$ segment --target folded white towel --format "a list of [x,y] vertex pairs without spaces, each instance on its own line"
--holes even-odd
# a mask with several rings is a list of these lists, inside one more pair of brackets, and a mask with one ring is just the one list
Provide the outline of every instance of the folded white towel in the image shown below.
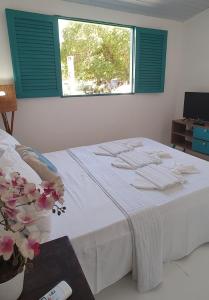
[[111,155],[113,156],[117,156],[118,154],[132,150],[133,149],[129,146],[116,141],[114,142],[110,142],[99,145],[99,148],[106,151],[107,152]]
[[145,178],[153,184],[160,190],[164,190],[165,189],[173,186],[177,184],[181,184],[185,182],[185,180],[182,176],[176,175],[171,171],[161,166],[151,165],[149,165],[137,170],[136,173],[140,175]]
[[121,143],[126,145],[132,148],[142,147],[143,145],[143,139],[141,138],[129,138],[131,139],[121,141]]
[[97,149],[94,152],[94,154],[104,156],[116,156],[121,153],[130,151],[134,149],[135,148],[143,146],[143,142],[141,138],[130,138],[132,139],[121,140],[109,142],[98,145]]
[[198,169],[193,165],[179,164],[177,163],[171,170],[173,173],[178,175],[185,174],[194,174],[199,173]]
[[160,158],[170,158],[172,157],[170,153],[163,150],[157,149],[145,149],[144,152],[150,155],[152,155],[156,156]]
[[131,165],[127,163],[121,159],[120,158],[116,158],[111,164],[113,164],[111,165],[117,168],[126,169],[132,169]]
[[113,155],[108,152],[102,149],[101,149],[98,147],[94,152],[95,155],[106,156],[110,156],[113,157],[111,156]]
[[130,165],[131,169],[135,169],[140,168],[149,164],[157,164],[161,163],[161,159],[160,158],[149,155],[138,149],[133,149],[135,150],[119,154],[118,157],[119,158]]
[[151,190],[156,190],[157,188],[158,187],[146,179],[139,175],[137,175],[137,178],[135,178],[134,182],[130,184],[133,186],[138,189]]

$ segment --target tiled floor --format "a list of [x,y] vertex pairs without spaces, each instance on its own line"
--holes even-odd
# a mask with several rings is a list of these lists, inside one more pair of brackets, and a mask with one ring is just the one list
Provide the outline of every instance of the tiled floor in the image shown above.
[[112,286],[106,289],[96,296],[96,300],[209,300],[209,246],[208,244],[201,247],[185,258],[175,262],[164,264],[164,280],[163,284],[154,290],[145,294],[139,294],[136,290],[135,283],[133,283],[130,276],[128,276]]

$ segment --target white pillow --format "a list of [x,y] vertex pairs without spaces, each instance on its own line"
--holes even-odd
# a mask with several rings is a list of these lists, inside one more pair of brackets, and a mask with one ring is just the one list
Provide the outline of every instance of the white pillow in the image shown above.
[[5,131],[1,129],[0,130],[0,150],[4,150],[9,146],[11,146],[15,148],[15,145],[20,144],[16,139]]
[[6,148],[4,152],[0,158],[0,166],[6,174],[8,177],[10,173],[14,172],[18,172],[22,175],[21,176],[26,178],[28,182],[34,183],[34,184],[38,185],[41,183],[41,179],[37,173],[24,161],[12,146],[10,146]]
[[[7,177],[9,177],[9,174],[13,172],[18,172],[22,175],[21,176],[27,179],[27,181],[36,184],[36,186],[41,184],[42,181],[38,174],[24,161],[12,146],[8,146],[5,150],[3,154],[0,158],[0,166],[6,174]],[[49,237],[50,227],[51,227],[49,211],[46,215],[39,219],[38,223],[34,224],[27,228],[31,232],[36,232],[36,231],[41,233],[41,241],[42,243],[47,241]]]

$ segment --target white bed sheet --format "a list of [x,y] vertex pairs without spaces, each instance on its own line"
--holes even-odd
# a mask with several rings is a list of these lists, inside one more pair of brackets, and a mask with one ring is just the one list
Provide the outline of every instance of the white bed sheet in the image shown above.
[[[65,197],[67,209],[66,215],[61,217],[53,216],[51,222],[52,229],[50,239],[53,239],[65,235],[69,236],[85,274],[93,292],[97,293],[104,288],[112,284],[131,271],[132,265],[132,241],[128,223],[124,215],[93,181],[88,176],[74,160],[70,157],[65,150],[46,154],[46,155],[57,167],[63,179],[66,188]],[[139,191],[149,199],[159,206],[163,222],[163,237],[164,242],[163,249],[163,254],[164,262],[180,258],[188,254],[197,247],[202,244],[209,241],[209,163],[158,143],[148,139],[144,139],[144,149],[156,148],[161,149],[170,153],[173,159],[164,159],[162,163],[171,165],[175,162],[192,164],[198,168],[201,173],[197,174],[186,175],[187,182],[182,186],[172,188],[166,191]],[[110,165],[110,172],[115,172],[118,176],[118,180],[122,179],[128,184],[132,183],[135,176],[134,171],[114,168],[111,163],[114,158],[101,156],[97,157],[101,162],[101,164]],[[97,145],[82,147],[84,151],[88,150],[91,156],[96,149]]]

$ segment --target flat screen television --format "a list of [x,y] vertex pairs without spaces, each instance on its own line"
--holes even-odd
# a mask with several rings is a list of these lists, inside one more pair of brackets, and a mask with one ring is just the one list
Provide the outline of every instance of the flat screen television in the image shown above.
[[185,94],[184,107],[184,111],[183,115],[185,118],[198,119],[202,121],[209,121],[209,93],[191,92],[186,92]]

